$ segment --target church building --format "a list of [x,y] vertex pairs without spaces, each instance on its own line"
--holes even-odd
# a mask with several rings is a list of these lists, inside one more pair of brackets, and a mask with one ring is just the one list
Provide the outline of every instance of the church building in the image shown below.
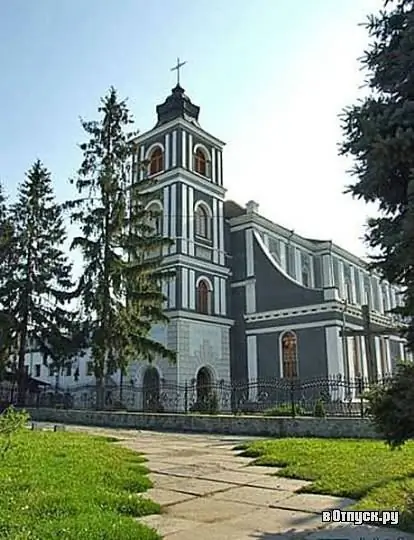
[[[369,271],[365,262],[330,241],[305,238],[261,216],[258,203],[251,201],[244,206],[226,199],[225,179],[223,175],[224,142],[204,130],[200,121],[200,108],[191,101],[178,83],[165,101],[156,107],[157,118],[154,128],[136,137],[137,162],[148,162],[148,170],[139,170],[141,180],[148,175],[157,179],[151,206],[160,211],[157,226],[163,235],[174,240],[174,245],[164,249],[164,267],[175,272],[175,277],[164,284],[165,308],[170,321],[166,326],[154,328],[153,336],[179,353],[175,366],[161,359],[150,365],[139,362],[132,365],[125,381],[141,388],[154,383],[165,387],[179,385],[244,383],[260,380],[291,378],[308,379],[340,376],[344,378],[380,376],[391,373],[397,362],[406,358],[404,343],[396,334],[376,335],[373,339],[372,361],[367,360],[366,339],[361,334],[342,337],[341,331],[363,330],[363,305],[368,305],[372,330],[378,331],[395,326],[395,318],[386,313],[401,302],[397,289]],[[92,369],[86,358],[78,360],[79,384],[93,383]],[[73,376],[64,373],[60,380],[61,386],[73,386]],[[40,366],[37,374],[47,379],[53,374],[43,374],[44,366]],[[254,401],[256,392],[252,389],[249,399]]]

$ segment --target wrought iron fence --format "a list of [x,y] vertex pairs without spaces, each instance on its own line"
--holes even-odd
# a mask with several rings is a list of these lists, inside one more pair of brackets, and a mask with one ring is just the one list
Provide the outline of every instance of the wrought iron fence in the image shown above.
[[[390,381],[390,375],[374,381],[361,378],[346,379],[341,376],[336,377],[305,379],[288,379],[272,378],[259,380],[252,382],[227,382],[223,381],[201,385],[194,380],[183,384],[175,384],[164,381],[155,386],[139,387],[131,384],[104,388],[104,403],[102,408],[106,410],[121,410],[158,413],[165,412],[224,414],[262,414],[273,416],[365,416],[367,407],[366,392],[375,385],[384,385]],[[95,385],[79,385],[70,388],[62,389],[48,389],[26,394],[26,407],[54,407],[70,409],[97,409],[97,389]]]

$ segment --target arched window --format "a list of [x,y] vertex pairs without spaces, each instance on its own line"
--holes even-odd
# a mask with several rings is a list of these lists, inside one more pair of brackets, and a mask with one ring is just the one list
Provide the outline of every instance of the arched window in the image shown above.
[[162,149],[160,147],[156,147],[152,152],[150,155],[149,171],[149,175],[153,175],[162,172],[164,168],[164,158]]
[[147,208],[149,224],[153,227],[154,231],[152,234],[156,233],[158,235],[163,235],[163,221],[162,216],[163,218],[162,208],[159,204],[154,202]]
[[197,312],[204,314],[211,314],[211,291],[209,285],[205,279],[201,279],[197,286]]
[[205,153],[199,148],[198,148],[195,153],[194,158],[194,170],[198,173],[204,176],[208,175],[207,174],[207,159]]
[[210,216],[205,206],[200,204],[196,209],[195,214],[195,235],[207,239],[211,239],[210,222]]
[[282,338],[282,351],[283,373],[283,377],[288,378],[293,378],[298,376],[297,361],[297,340],[296,335],[292,332],[286,332]]

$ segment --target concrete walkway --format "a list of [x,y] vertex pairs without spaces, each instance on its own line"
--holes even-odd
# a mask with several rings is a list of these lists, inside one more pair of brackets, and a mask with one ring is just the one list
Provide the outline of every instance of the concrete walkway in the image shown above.
[[145,454],[155,487],[147,492],[149,497],[162,505],[163,514],[148,516],[140,520],[154,528],[167,540],[236,540],[259,539],[263,540],[302,539],[317,540],[321,539],[392,540],[414,540],[414,536],[386,528],[343,526],[339,527],[323,526],[321,519],[321,511],[346,507],[353,501],[327,496],[297,493],[307,482],[275,476],[277,468],[251,466],[252,459],[240,457],[233,447],[247,439],[221,436],[175,434],[82,428],[76,428],[123,438],[118,444]]

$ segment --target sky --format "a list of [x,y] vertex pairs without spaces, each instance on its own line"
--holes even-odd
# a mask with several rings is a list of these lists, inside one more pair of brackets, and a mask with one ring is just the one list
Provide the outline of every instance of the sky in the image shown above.
[[338,156],[338,145],[342,137],[339,113],[365,94],[359,59],[367,45],[367,31],[359,24],[383,6],[381,0],[295,0],[82,0],[0,0],[0,179],[12,199],[26,171],[36,159],[41,159],[52,173],[57,199],[62,201],[75,196],[69,181],[80,164],[81,155],[77,145],[85,140],[79,118],[96,119],[100,97],[114,84],[121,97],[126,97],[140,132],[147,131],[155,125],[155,106],[165,100],[175,83],[175,74],[170,71],[178,56],[187,62],[181,73],[181,83],[192,101],[201,107],[200,122],[203,128],[226,143],[223,161],[227,197],[243,205],[250,200],[257,201],[264,216],[308,238],[329,239],[359,256],[366,255],[367,249],[362,240],[366,219],[375,209],[342,193],[352,179],[348,172],[352,162]]

